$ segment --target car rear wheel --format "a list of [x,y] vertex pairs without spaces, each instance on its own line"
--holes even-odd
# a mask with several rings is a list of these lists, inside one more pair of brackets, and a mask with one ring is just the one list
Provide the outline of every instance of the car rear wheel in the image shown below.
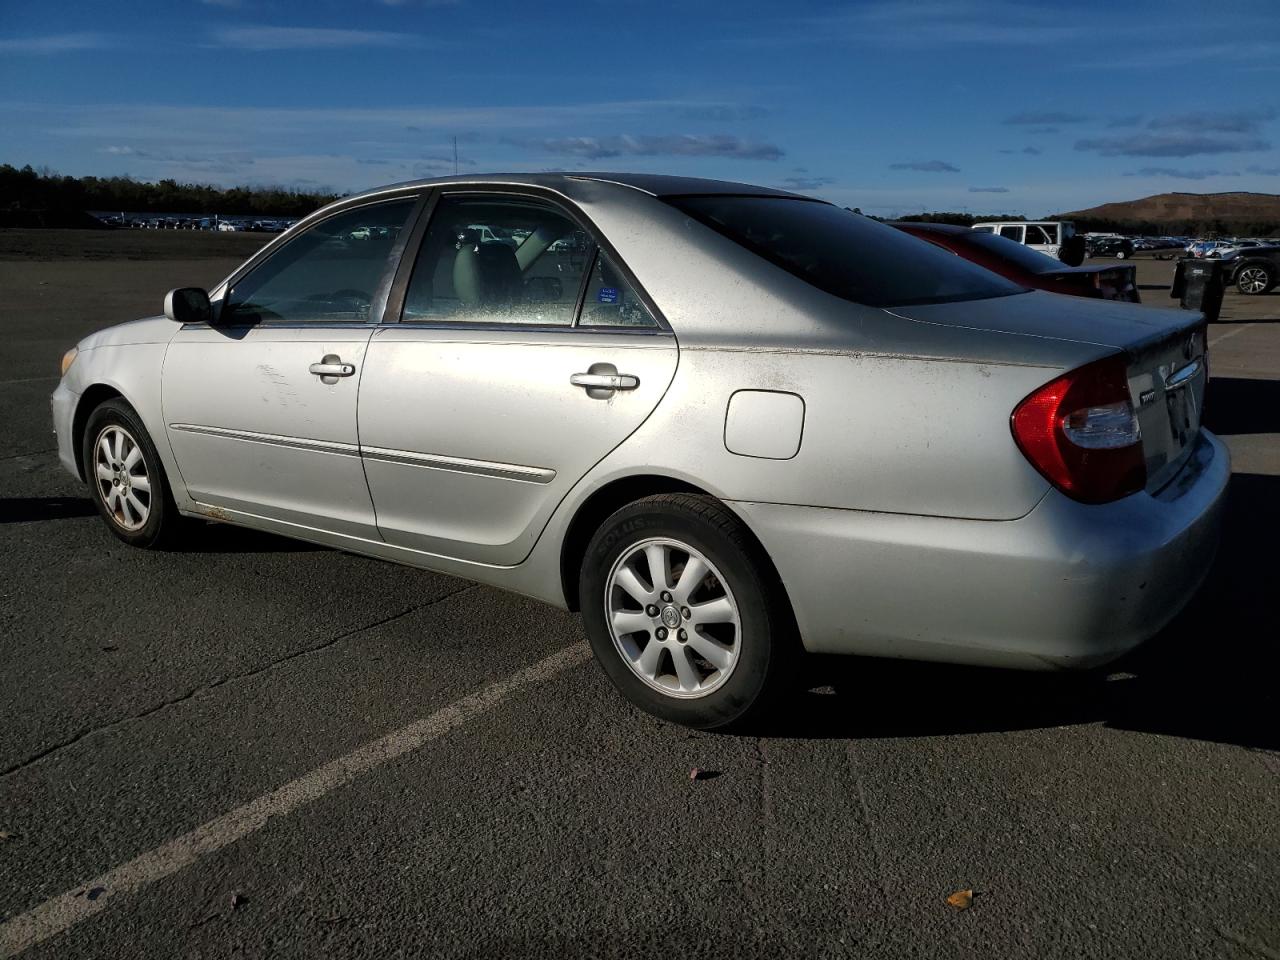
[[637,706],[663,719],[701,729],[723,728],[757,718],[781,689],[792,662],[793,634],[789,609],[775,574],[741,521],[714,498],[682,494],[647,497],[618,510],[603,523],[590,541],[580,576],[582,615],[595,656],[618,689]]
[[171,537],[180,520],[155,447],[134,409],[122,399],[111,399],[98,406],[89,416],[82,441],[82,462],[91,498],[111,532],[129,545],[147,548],[159,547]]
[[1265,293],[1274,285],[1275,279],[1272,271],[1262,264],[1252,264],[1241,269],[1236,278],[1236,285],[1240,293],[1248,295],[1257,295]]

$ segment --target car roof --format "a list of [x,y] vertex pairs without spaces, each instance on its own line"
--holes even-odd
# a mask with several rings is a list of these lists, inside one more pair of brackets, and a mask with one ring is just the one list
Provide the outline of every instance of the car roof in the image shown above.
[[591,181],[618,185],[656,197],[688,195],[738,195],[784,197],[810,199],[799,194],[775,188],[736,182],[701,178],[637,173],[577,172],[552,172],[548,173],[500,173],[419,179],[386,185],[355,195],[359,197],[382,193],[392,190],[451,185],[482,186],[526,186],[547,188],[567,193],[575,182]]

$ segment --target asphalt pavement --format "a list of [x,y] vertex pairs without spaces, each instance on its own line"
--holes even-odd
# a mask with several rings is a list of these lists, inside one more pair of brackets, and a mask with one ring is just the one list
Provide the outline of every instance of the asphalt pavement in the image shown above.
[[[1208,421],[1231,445],[1235,466],[1224,542],[1205,588],[1186,613],[1147,646],[1098,677],[1057,677],[866,661],[813,661],[807,690],[754,737],[702,734],[663,724],[627,706],[588,657],[577,617],[487,587],[224,526],[199,525],[180,551],[133,551],[111,537],[53,453],[47,407],[60,352],[89,330],[153,310],[167,287],[216,281],[234,259],[0,261],[0,334],[4,339],[0,521],[0,952],[30,957],[760,956],[1280,958],[1280,726],[1277,722],[1275,549],[1280,514],[1280,293],[1241,305],[1249,319],[1213,327]],[[944,899],[965,888],[976,894],[964,911]]]

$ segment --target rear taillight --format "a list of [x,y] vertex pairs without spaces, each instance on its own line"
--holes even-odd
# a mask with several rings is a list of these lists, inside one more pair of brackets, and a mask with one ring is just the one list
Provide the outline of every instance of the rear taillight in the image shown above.
[[1014,439],[1026,458],[1058,489],[1077,501],[1102,504],[1141,490],[1147,481],[1139,423],[1130,398],[1124,356],[1117,355],[1083,366],[1037,389],[1014,409],[1011,420]]

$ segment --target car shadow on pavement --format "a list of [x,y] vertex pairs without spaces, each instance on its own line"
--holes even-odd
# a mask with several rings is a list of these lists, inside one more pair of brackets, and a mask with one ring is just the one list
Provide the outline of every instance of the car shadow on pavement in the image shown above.
[[235,525],[189,518],[180,537],[172,548],[176,552],[197,554],[202,553],[296,553],[322,551],[329,548],[307,542]]
[[1090,723],[1121,729],[1274,750],[1280,749],[1280,723],[1276,723],[1275,684],[1280,672],[1280,645],[1275,624],[1280,617],[1280,591],[1276,591],[1274,547],[1280,536],[1280,476],[1234,475],[1229,492],[1223,540],[1206,582],[1192,603],[1159,635],[1121,660],[1086,674],[1042,674],[856,658],[814,658],[806,675],[808,690],[753,731],[763,736],[790,738],[893,738],[997,732]]
[[1216,434],[1223,435],[1267,433],[1280,433],[1280,380],[1270,379],[1226,378],[1213,377],[1208,384],[1205,401],[1204,425]]
[[90,499],[77,497],[31,497],[29,498],[0,498],[0,524],[23,523],[86,517],[96,515],[96,509]]

